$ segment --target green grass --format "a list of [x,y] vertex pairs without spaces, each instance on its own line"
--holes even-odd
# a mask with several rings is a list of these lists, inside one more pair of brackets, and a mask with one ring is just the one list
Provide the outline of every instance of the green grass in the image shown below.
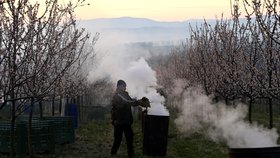
[[174,121],[173,117],[171,116],[170,118],[168,139],[167,154],[167,158],[220,158],[225,158],[229,156],[227,156],[228,148],[222,144],[218,144],[214,142],[209,140],[208,138],[201,134],[195,133],[187,137],[183,137],[177,130]]
[[[56,145],[55,154],[41,153],[35,155],[35,158],[111,158],[110,153],[111,147],[113,140],[113,128],[110,122],[109,116],[106,116],[105,120],[94,120],[86,124],[80,126],[76,131],[76,138],[74,143],[61,145]],[[190,136],[186,137],[182,137],[180,133],[177,130],[174,123],[174,119],[170,116],[169,125],[168,140],[167,149],[167,153],[166,158],[227,158],[227,147],[213,142],[208,139],[202,135],[196,133]],[[134,135],[134,140],[135,158],[149,158],[148,156],[144,156],[142,152],[143,139],[143,135],[141,127],[141,121],[136,119],[135,120],[133,125]],[[118,158],[126,158],[127,154],[125,138],[123,136],[123,140],[120,148],[118,152]],[[8,158],[8,155],[0,155],[1,158]]]
[[[113,140],[113,128],[110,121],[110,118],[107,114],[104,120],[94,120],[86,124],[80,125],[79,129],[76,130],[76,139],[74,143],[61,145],[56,145],[56,150],[54,155],[46,154],[37,154],[36,157],[41,158],[110,158],[110,153],[111,147]],[[166,158],[227,158],[228,149],[225,145],[216,143],[212,141],[205,136],[197,133],[195,133],[187,137],[184,137],[178,132],[174,123],[174,116],[170,116],[168,137],[167,152]],[[143,135],[141,128],[141,120],[134,119],[133,129],[135,134],[134,139],[134,146],[136,158],[148,158],[147,156],[143,156],[142,150],[143,140],[142,141]],[[252,117],[253,121],[256,121],[266,126],[268,125],[268,116],[263,112],[253,112]],[[118,152],[118,157],[123,158],[127,157],[126,147],[126,143],[124,137],[121,146]],[[274,123],[277,125],[280,119],[280,114],[274,116]],[[279,132],[280,126],[276,126]]]
[[[76,138],[74,143],[61,145],[56,145],[55,154],[51,155],[49,154],[37,154],[36,157],[41,158],[110,158],[110,153],[111,147],[113,140],[113,129],[108,112],[104,120],[94,120],[86,124],[82,124],[76,131]],[[227,158],[228,149],[225,145],[216,143],[212,141],[205,136],[201,134],[195,133],[187,137],[184,137],[178,132],[174,123],[174,117],[172,114],[169,119],[169,129],[168,136],[167,153],[166,158]],[[142,151],[143,139],[143,134],[141,130],[141,121],[135,118],[134,121],[133,128],[135,136],[134,137],[134,146],[136,158],[150,158],[143,155]],[[269,117],[268,113],[264,111],[263,107],[254,107],[252,118],[253,122],[257,122],[268,128],[269,122]],[[124,137],[121,146],[118,152],[118,157],[123,158],[127,157],[126,146]],[[280,115],[276,111],[273,115],[274,127],[277,128],[279,134],[280,128]],[[0,154],[0,158],[9,156],[5,156]]]
[[[76,139],[75,143],[59,146],[57,146],[56,151],[56,155],[39,155],[39,157],[71,158],[110,158],[110,151],[113,140],[113,128],[108,117],[104,120],[94,121],[80,127],[76,132]],[[211,141],[202,135],[198,134],[194,134],[188,137],[184,138],[180,135],[176,129],[174,124],[174,120],[170,119],[169,132],[168,136],[167,153],[166,158],[223,158],[227,157],[227,147],[217,144]],[[134,134],[135,134],[134,139],[135,158],[148,158],[148,156],[143,156],[142,151],[142,141],[143,135],[141,129],[141,122],[135,119],[133,126]],[[121,146],[118,152],[118,157],[123,158],[127,157],[126,146],[124,137]]]
[[[110,153],[111,147],[113,140],[113,127],[112,127],[109,114],[107,113],[104,120],[94,120],[86,124],[82,124],[76,131],[76,138],[74,143],[61,145],[56,145],[55,154],[52,155],[48,154],[37,154],[36,157],[41,158],[110,158]],[[169,119],[169,129],[168,136],[167,153],[166,158],[227,158],[228,149],[225,145],[216,143],[212,141],[205,136],[201,134],[195,133],[187,137],[184,137],[178,132],[174,123],[174,118],[175,118],[172,114]],[[135,118],[134,121],[133,128],[135,136],[134,137],[134,146],[136,158],[148,158],[147,156],[143,156],[142,150],[143,140],[143,134],[141,130],[141,121]],[[257,122],[268,128],[269,122],[269,116],[264,110],[260,108],[253,109],[252,120]],[[118,152],[118,157],[123,158],[127,157],[126,146],[124,137],[121,146]],[[280,114],[275,112],[273,115],[274,123],[274,127],[276,127],[279,133],[280,129]],[[6,156],[0,154],[1,158]]]

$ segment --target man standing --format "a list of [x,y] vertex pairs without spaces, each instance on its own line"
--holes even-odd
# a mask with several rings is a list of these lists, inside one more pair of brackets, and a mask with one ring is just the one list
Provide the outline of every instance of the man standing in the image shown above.
[[[123,80],[119,80],[117,83],[117,88],[112,100],[112,107],[111,114],[112,124],[114,127],[114,140],[113,145],[111,149],[111,153],[112,157],[115,157],[120,146],[122,139],[123,132],[124,134],[126,139],[127,147],[127,151],[129,158],[131,158],[134,156],[133,141],[133,135],[134,137],[133,131],[131,126],[133,121],[132,113],[131,110],[131,106],[139,106],[137,105],[146,106],[144,107],[149,106],[149,102],[147,98],[144,97],[140,100],[135,100],[131,98],[126,90],[126,84]],[[145,103],[147,104],[143,104],[143,100]]]

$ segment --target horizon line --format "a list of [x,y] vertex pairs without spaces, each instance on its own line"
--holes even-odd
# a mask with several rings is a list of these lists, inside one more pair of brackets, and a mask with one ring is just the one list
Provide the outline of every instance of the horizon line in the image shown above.
[[[138,19],[142,19],[154,21],[159,22],[183,22],[193,20],[219,20],[223,19],[226,20],[230,20],[233,18],[224,18],[226,17],[221,18],[223,17],[217,18],[218,17],[214,18],[192,18],[184,20],[158,20],[152,18],[140,17],[125,16],[122,16],[118,17],[107,17],[95,18],[83,19],[81,18],[76,20],[87,21],[93,20],[106,19],[120,19],[125,18]],[[243,19],[242,17],[241,19]]]

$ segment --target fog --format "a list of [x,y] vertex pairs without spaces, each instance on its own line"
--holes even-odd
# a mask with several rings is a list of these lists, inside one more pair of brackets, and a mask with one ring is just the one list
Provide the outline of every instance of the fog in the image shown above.
[[266,147],[277,146],[277,142],[278,136],[276,129],[267,129],[262,126],[255,123],[250,124],[246,121],[244,121],[247,114],[247,107],[241,103],[235,106],[227,106],[222,103],[213,103],[211,96],[206,96],[203,92],[200,87],[194,87],[183,90],[182,87],[184,87],[177,82],[174,91],[178,94],[182,94],[181,103],[178,107],[180,109],[180,113],[178,117],[175,121],[176,124],[181,133],[188,135],[192,134],[196,132],[204,134],[216,142],[221,142],[226,143],[229,147],[234,148],[257,147]]

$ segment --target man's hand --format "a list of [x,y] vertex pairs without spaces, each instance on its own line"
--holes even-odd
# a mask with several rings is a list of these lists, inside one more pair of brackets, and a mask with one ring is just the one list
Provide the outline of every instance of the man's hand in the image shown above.
[[144,97],[142,99],[138,100],[139,105],[143,107],[150,107],[150,102],[148,98]]

